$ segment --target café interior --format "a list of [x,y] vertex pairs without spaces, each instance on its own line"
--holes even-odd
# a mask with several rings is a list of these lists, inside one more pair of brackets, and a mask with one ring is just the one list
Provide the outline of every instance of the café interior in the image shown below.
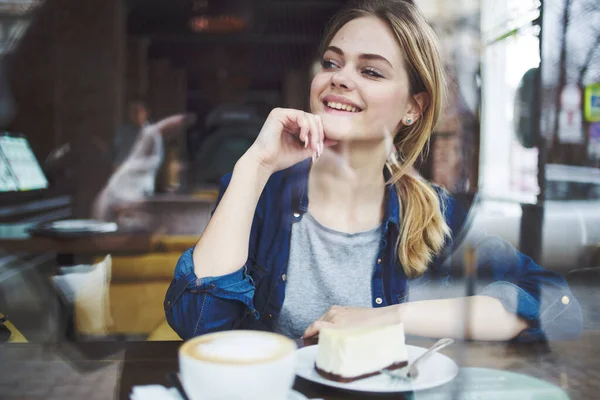
[[[324,26],[347,0],[1,0],[0,9],[0,299],[0,399],[128,399],[134,387],[152,384],[174,386],[167,372],[177,371],[177,350],[182,340],[166,321],[164,302],[179,256],[199,241],[217,203],[220,177],[229,172],[254,141],[272,108],[308,110],[310,81],[319,65],[318,48]],[[597,399],[600,361],[600,314],[597,309],[600,288],[600,5],[594,0],[463,0],[459,2],[414,0],[440,39],[442,56],[450,82],[446,107],[414,172],[449,191],[469,212],[461,236],[476,228],[500,237],[543,266],[564,276],[583,311],[583,333],[575,340],[522,344],[463,341],[441,351],[467,370],[458,389],[449,382],[437,388],[386,395],[334,388],[297,377],[293,388],[305,398],[339,399],[380,398]],[[160,144],[143,149],[140,133],[147,128],[159,132]],[[464,282],[466,271],[457,255],[453,278]],[[434,341],[415,337],[408,343],[428,348]],[[468,383],[466,376],[478,377],[486,384]],[[499,374],[476,375],[485,369]]]

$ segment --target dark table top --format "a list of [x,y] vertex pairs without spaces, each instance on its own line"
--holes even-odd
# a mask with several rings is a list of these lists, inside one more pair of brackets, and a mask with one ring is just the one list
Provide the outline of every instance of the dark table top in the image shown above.
[[79,237],[62,238],[28,234],[10,237],[0,235],[0,249],[14,253],[18,252],[37,253],[49,252],[63,254],[95,254],[118,253],[140,253],[174,251],[184,251],[196,244],[200,235],[165,235],[157,233],[131,232],[117,232],[113,233],[89,235],[83,235]]
[[[7,344],[0,346],[0,397],[4,399],[58,399],[83,398],[87,400],[106,399],[128,399],[132,388],[137,385],[160,384],[171,387],[165,376],[167,372],[177,371],[177,351],[182,342],[82,342],[51,345],[25,344]],[[481,367],[514,372],[538,378],[564,390],[571,399],[595,399],[600,389],[600,331],[586,331],[579,340],[536,344],[490,343],[480,342],[459,342],[441,351],[453,359],[462,367]],[[419,398],[413,394],[378,395],[354,394],[327,387],[297,378],[293,388],[310,398],[337,399],[386,399]],[[432,344],[434,340],[418,339],[408,339],[408,344],[426,347]],[[437,389],[430,389],[429,394],[446,393],[443,386]],[[534,393],[527,398],[548,398]],[[489,398],[489,391],[487,395],[463,398]],[[512,398],[505,393],[498,398]]]

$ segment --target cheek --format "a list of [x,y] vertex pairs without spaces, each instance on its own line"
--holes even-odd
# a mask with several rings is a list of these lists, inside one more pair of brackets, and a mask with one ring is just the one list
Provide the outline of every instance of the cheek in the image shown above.
[[397,88],[387,88],[382,90],[372,91],[369,95],[369,101],[368,101],[370,112],[372,110],[371,117],[378,120],[391,128],[397,127],[406,111],[407,102],[405,92]]
[[328,84],[329,80],[326,75],[322,73],[318,73],[313,79],[311,83],[310,92],[310,96],[311,102],[318,99],[320,95],[326,88]]

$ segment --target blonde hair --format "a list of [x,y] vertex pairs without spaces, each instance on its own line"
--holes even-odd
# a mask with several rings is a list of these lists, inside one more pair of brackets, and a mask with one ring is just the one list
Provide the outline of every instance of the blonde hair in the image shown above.
[[437,37],[423,16],[415,6],[404,0],[363,0],[351,3],[334,16],[327,28],[323,40],[321,50],[323,54],[335,35],[346,23],[361,17],[374,16],[387,23],[396,36],[397,40],[405,55],[405,66],[408,72],[410,93],[412,97],[419,93],[426,93],[429,99],[421,111],[420,117],[412,124],[401,128],[394,137],[394,144],[397,152],[391,155],[386,165],[392,176],[389,182],[394,184],[402,207],[402,217],[401,230],[397,246],[397,257],[407,277],[415,277],[423,274],[435,255],[441,251],[450,232],[449,228],[445,221],[437,193],[430,184],[408,173],[411,167],[428,144],[431,133],[439,119],[445,100],[446,82],[443,64],[439,53]]

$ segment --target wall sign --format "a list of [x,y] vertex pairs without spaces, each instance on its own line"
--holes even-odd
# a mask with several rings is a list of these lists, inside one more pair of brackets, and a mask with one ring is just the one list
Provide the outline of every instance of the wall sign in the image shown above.
[[584,139],[583,125],[582,127],[583,119],[581,101],[582,94],[579,86],[570,84],[565,86],[561,94],[561,106],[559,112],[558,138],[561,143],[582,144]]
[[589,85],[585,88],[584,103],[584,112],[586,121],[591,122],[600,122],[600,83],[596,83]]

